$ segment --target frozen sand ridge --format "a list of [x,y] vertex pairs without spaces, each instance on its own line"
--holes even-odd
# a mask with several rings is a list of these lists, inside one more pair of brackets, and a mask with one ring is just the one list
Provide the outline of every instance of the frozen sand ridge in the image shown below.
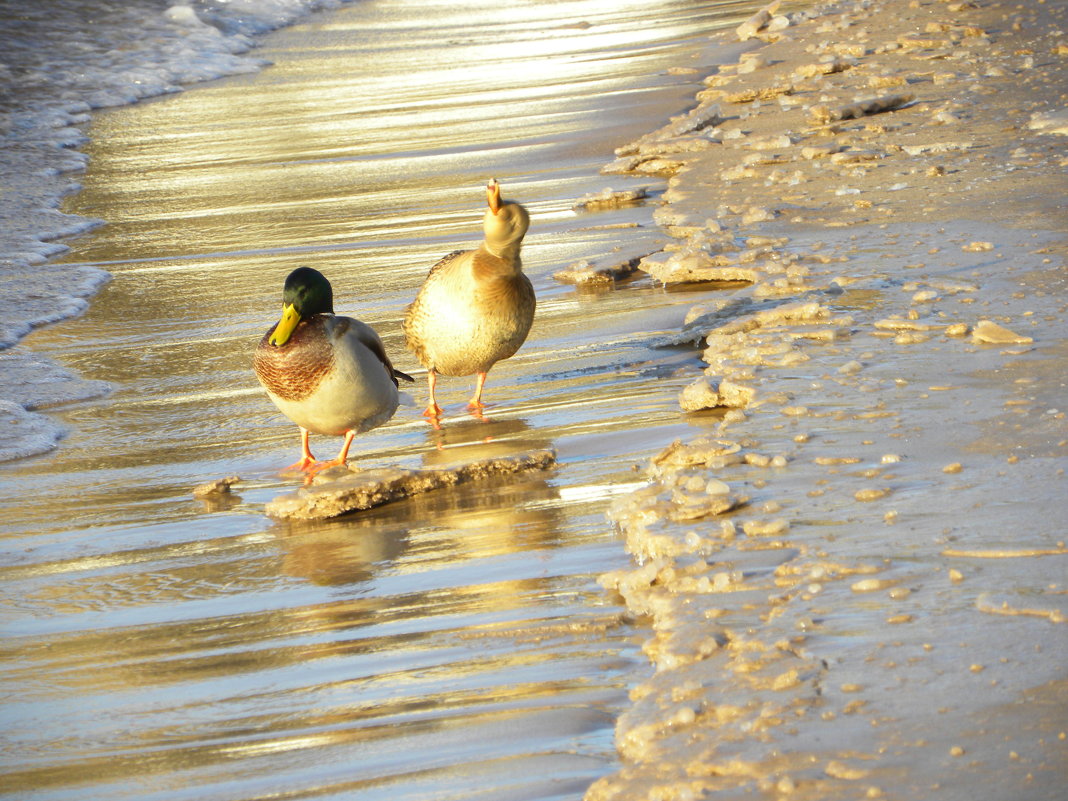
[[707,369],[679,398],[684,411],[718,408],[714,434],[668,447],[648,467],[649,486],[619,500],[612,512],[638,565],[601,577],[653,630],[644,648],[656,672],[632,690],[633,707],[617,722],[616,741],[624,767],[591,786],[586,799],[801,798],[1058,798],[1064,782],[1066,668],[1057,653],[1065,637],[1068,559],[1063,516],[1048,514],[1065,494],[1066,425],[1065,142],[1056,132],[1065,103],[1068,13],[1064,5],[887,0],[833,7],[820,17],[764,34],[767,44],[708,79],[695,110],[623,149],[607,170],[672,176],[658,219],[677,241],[641,266],[662,282],[745,280],[751,287],[691,313],[684,330],[664,344],[700,343]]
[[[557,461],[553,450],[535,450],[507,456],[464,462],[435,469],[380,468],[367,470],[346,464],[323,472],[313,478],[310,486],[279,496],[266,505],[265,510],[272,517],[288,520],[325,520],[395,502],[426,493],[476,481],[551,468]],[[240,479],[233,477],[208,485],[199,494],[204,495],[230,492],[228,487]]]

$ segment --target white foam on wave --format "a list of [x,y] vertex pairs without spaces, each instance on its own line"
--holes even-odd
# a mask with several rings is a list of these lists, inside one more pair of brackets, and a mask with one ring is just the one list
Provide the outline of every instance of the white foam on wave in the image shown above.
[[[105,270],[85,265],[53,265],[48,262],[69,249],[57,240],[86,232],[103,222],[64,214],[58,210],[63,197],[79,188],[74,176],[86,168],[86,156],[76,149],[88,141],[80,127],[93,109],[126,104],[182,89],[189,84],[261,69],[266,63],[249,55],[257,36],[292,23],[309,12],[338,6],[346,0],[197,0],[167,4],[158,0],[133,0],[104,4],[94,0],[50,0],[46,3],[21,3],[18,15],[0,15],[0,174],[4,178],[0,199],[0,306],[6,310],[0,325],[0,351],[13,346],[34,328],[83,313],[91,296],[109,279]],[[26,409],[64,401],[53,396],[56,384],[27,375],[39,395],[16,401],[1,391],[3,430],[22,444],[0,443],[0,461],[51,450],[62,430]],[[10,363],[0,362],[0,385],[8,383]],[[13,412],[13,403],[21,404],[23,415]],[[99,393],[99,382],[85,382]]]
[[18,404],[0,399],[0,462],[44,454],[53,449],[65,432],[63,428],[46,416],[30,412]]

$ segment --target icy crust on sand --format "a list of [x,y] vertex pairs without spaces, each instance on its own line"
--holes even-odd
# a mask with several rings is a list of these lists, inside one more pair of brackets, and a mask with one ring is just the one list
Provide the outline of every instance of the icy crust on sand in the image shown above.
[[551,450],[535,450],[514,455],[459,463],[436,469],[381,468],[366,470],[347,465],[329,469],[315,476],[310,485],[278,497],[266,504],[265,512],[272,517],[285,520],[326,520],[400,501],[419,495],[471,482],[536,470],[547,470],[556,464],[556,453]]
[[[263,62],[247,55],[258,35],[292,22],[309,11],[338,5],[341,0],[241,0],[176,4],[151,0],[100,3],[95,0],[55,0],[21,4],[0,14],[0,219],[0,305],[6,310],[0,325],[0,351],[13,346],[34,328],[81,314],[109,274],[92,266],[48,264],[49,260],[69,250],[59,240],[85,233],[103,222],[60,213],[61,198],[79,188],[73,176],[85,168],[85,156],[77,150],[86,140],[80,128],[92,109],[130,103],[164,93],[179,91],[183,85],[262,68]],[[34,413],[31,409],[102,394],[102,382],[85,382],[79,391],[69,392],[74,377],[64,377],[65,391],[57,395],[51,375],[60,369],[38,357],[38,370],[22,374],[39,391],[14,397],[14,382],[6,379],[0,389],[6,424],[0,427],[0,461],[42,453],[52,448],[64,429]]]
[[[961,430],[972,416],[991,415],[986,399],[1011,410],[1034,390],[1033,384],[997,383],[993,392],[974,377],[1033,355],[1029,347],[992,345],[971,337],[978,286],[926,273],[920,286],[940,286],[938,301],[918,300],[910,280],[863,276],[872,244],[881,243],[884,257],[906,240],[960,245],[964,233],[911,228],[867,230],[835,245],[822,238],[817,246],[849,257],[823,273],[829,288],[809,293],[822,301],[757,304],[734,320],[706,328],[705,375],[694,383],[721,392],[682,393],[679,404],[717,408],[723,420],[714,434],[668,446],[647,467],[648,486],[619,500],[610,511],[639,567],[602,576],[602,583],[651,621],[653,636],[642,646],[656,672],[631,693],[636,705],[617,722],[616,742],[626,766],[620,774],[594,785],[587,798],[699,798],[734,791],[835,798],[857,793],[881,798],[904,780],[898,765],[931,759],[941,736],[1001,767],[1000,744],[963,734],[973,693],[1012,699],[1017,691],[1058,677],[1061,668],[1032,647],[1058,635],[1040,628],[1068,620],[1062,577],[1068,560],[1062,528],[1050,521],[1012,537],[1020,512],[997,501],[998,488],[1012,487],[1013,501],[1040,509],[1050,486],[1063,488],[1068,426],[1052,398],[1025,401],[1038,443],[1014,440],[1027,462],[1009,446],[987,454],[962,449]],[[1020,275],[1041,267],[1042,251],[1013,232],[998,232]],[[1064,311],[1064,302],[1025,305],[1018,300],[999,309],[1033,334],[1027,311],[1051,325]],[[1038,628],[990,627],[982,615],[1024,616]],[[982,288],[1012,296],[997,264],[980,281]],[[953,764],[937,767],[931,783],[969,770]],[[1030,565],[978,566],[981,559],[1028,561]],[[924,720],[923,707],[944,710],[935,721]],[[1056,763],[1036,761],[1048,775]],[[970,276],[983,266],[969,259]],[[793,249],[814,244],[798,238]]]
[[[964,261],[973,284],[927,270],[913,280],[864,274],[877,244],[890,274],[905,266],[912,243],[960,247],[966,232],[910,227],[858,230],[836,242],[797,238],[790,247],[840,251],[847,260],[822,273],[828,289],[809,293],[821,300],[759,305],[731,322],[707,328],[706,373],[694,384],[721,388],[701,397],[722,416],[714,434],[667,446],[647,467],[648,486],[618,500],[610,512],[638,566],[600,577],[634,612],[649,618],[653,636],[642,646],[656,673],[631,691],[635,706],[618,720],[615,739],[625,768],[591,787],[587,799],[686,799],[754,792],[801,798],[926,797],[899,792],[903,784],[965,786],[980,792],[984,772],[949,753],[970,754],[1015,788],[1051,786],[1058,764],[1056,731],[1046,733],[1050,750],[1018,766],[1001,736],[983,736],[980,709],[1064,677],[1053,643],[1065,636],[1049,629],[1068,621],[1063,579],[1068,561],[1063,527],[1040,511],[1065,488],[1068,429],[1055,386],[1038,391],[1041,377],[1057,376],[1032,345],[996,345],[969,335],[986,309],[975,309],[981,290],[1009,300],[998,305],[999,316],[1039,341],[1066,311],[1063,293],[1058,299],[1012,298],[1049,252],[1011,231],[995,232],[1013,266]],[[980,441],[971,423],[989,418],[995,442]],[[1006,428],[1018,421],[1029,431],[1026,437]],[[679,398],[683,408],[697,396],[686,390]],[[938,287],[936,300],[927,297],[919,287]]]
[[[1062,517],[1049,511],[1068,490],[1068,408],[1065,404],[1068,231],[1063,214],[1064,146],[1029,123],[1050,104],[1049,85],[1064,85],[1066,8],[887,0],[838,6],[833,14],[763,33],[766,45],[710,79],[696,110],[624,150],[611,170],[672,176],[658,220],[675,241],[641,267],[663,283],[743,280],[750,286],[690,312],[682,330],[661,343],[699,347],[705,368],[679,396],[680,410],[706,422],[708,435],[667,445],[646,467],[647,486],[619,499],[609,511],[636,563],[600,579],[650,624],[647,653],[654,672],[631,691],[633,706],[617,722],[615,741],[624,765],[588,788],[586,801],[724,798],[1057,798],[1063,787],[1064,624],[1068,621],[1068,551]],[[694,121],[708,146],[693,145]]]

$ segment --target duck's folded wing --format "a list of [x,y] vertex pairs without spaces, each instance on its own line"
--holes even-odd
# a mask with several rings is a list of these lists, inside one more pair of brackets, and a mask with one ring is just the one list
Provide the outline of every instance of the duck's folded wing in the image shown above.
[[399,386],[398,377],[410,382],[415,382],[412,377],[394,368],[386,353],[383,343],[377,333],[369,326],[355,319],[342,317],[337,319],[340,324],[335,329],[335,336],[340,336],[347,333],[351,336],[355,336],[383,365],[394,384]]
[[460,256],[471,251],[457,250],[448,254],[439,260],[430,270],[428,274],[428,277],[445,269]]

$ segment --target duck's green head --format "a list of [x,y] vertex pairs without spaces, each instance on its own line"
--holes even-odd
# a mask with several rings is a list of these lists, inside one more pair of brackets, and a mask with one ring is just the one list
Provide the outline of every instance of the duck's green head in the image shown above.
[[272,346],[283,346],[301,321],[317,314],[333,313],[332,288],[325,276],[317,270],[307,267],[300,267],[290,273],[285,282],[283,293],[283,314],[269,341]]

